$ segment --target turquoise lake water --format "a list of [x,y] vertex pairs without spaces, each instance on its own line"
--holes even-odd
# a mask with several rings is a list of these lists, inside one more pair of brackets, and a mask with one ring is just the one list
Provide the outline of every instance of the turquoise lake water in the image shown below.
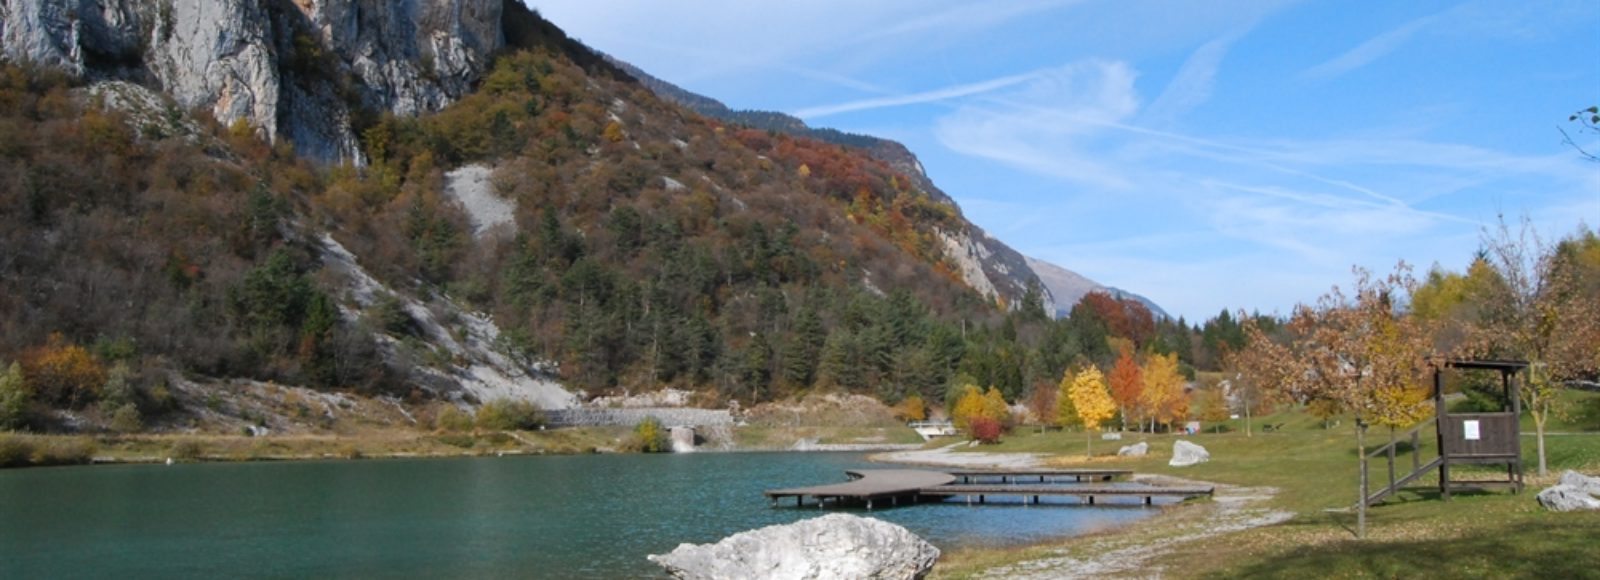
[[[349,578],[595,578],[660,577],[660,571],[644,555],[669,551],[680,542],[707,543],[740,531],[812,517],[823,511],[771,505],[761,494],[763,489],[842,482],[846,468],[874,467],[859,454],[707,453],[678,455],[624,455],[77,467],[0,470],[0,578],[110,577],[123,578],[224,577]],[[968,507],[963,501],[854,512],[903,525],[942,548],[976,545],[1014,545],[1120,524],[1157,513],[1149,508],[992,505]]]

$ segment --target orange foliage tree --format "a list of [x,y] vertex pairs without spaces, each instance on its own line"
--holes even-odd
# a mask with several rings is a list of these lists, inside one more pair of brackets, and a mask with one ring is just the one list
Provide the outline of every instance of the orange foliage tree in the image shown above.
[[1123,347],[1109,375],[1108,380],[1112,396],[1120,409],[1124,430],[1130,417],[1134,416],[1140,412],[1144,382],[1140,366],[1134,358],[1130,348]]
[[40,400],[50,404],[72,408],[80,408],[95,400],[107,377],[104,367],[83,347],[67,342],[60,333],[53,333],[45,345],[34,348],[24,354],[21,361],[23,373],[29,386]]

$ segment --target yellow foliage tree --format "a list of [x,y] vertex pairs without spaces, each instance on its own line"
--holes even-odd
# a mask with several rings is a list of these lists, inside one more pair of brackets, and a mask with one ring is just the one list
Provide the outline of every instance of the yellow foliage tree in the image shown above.
[[976,385],[964,385],[962,394],[951,413],[953,422],[956,428],[964,430],[969,429],[971,419],[984,416],[985,397]]
[[1092,366],[1074,375],[1069,391],[1069,395],[1078,417],[1085,427],[1086,441],[1086,457],[1092,457],[1092,433],[1104,422],[1116,415],[1117,407],[1108,390],[1104,377],[1098,369]]
[[1010,414],[1009,406],[1005,400],[1003,395],[996,387],[991,386],[985,396],[983,405],[982,416],[995,421],[1003,426],[1009,422]]
[[918,395],[912,395],[902,400],[894,409],[895,416],[900,420],[910,422],[926,420],[926,406],[924,400]]
[[1178,370],[1178,361],[1175,354],[1160,355],[1155,353],[1148,358],[1142,370],[1144,385],[1141,398],[1153,421],[1169,423],[1186,416],[1188,411],[1188,399],[1184,389],[1184,379]]

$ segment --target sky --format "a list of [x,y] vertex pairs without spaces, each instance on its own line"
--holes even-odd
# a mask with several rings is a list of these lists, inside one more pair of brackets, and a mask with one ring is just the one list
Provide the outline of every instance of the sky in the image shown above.
[[692,1],[528,0],[540,13],[579,40],[676,84],[737,108],[784,111],[813,125],[901,140],[920,157],[931,179],[956,200],[966,217],[1019,251],[1151,298],[1170,312],[1198,322],[1225,309],[1283,313],[1353,279],[1353,266],[1388,273],[1403,259],[1421,276],[1434,266],[1462,271],[1501,215],[1514,223],[1526,218],[1548,239],[1600,224],[1600,166],[1564,142],[1563,128],[1586,150],[1600,153],[1600,134],[1578,132],[1568,115],[1600,102],[1600,2],[1503,0],[1447,2],[1217,0],[1213,1],[921,0]]

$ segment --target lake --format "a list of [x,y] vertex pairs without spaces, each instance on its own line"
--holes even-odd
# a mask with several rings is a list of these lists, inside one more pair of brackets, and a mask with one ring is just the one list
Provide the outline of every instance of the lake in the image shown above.
[[[662,576],[644,555],[669,551],[680,542],[707,543],[737,532],[837,511],[770,506],[761,490],[845,481],[843,469],[874,466],[855,453],[701,453],[676,455],[627,455],[109,466],[0,470],[0,575],[12,578],[77,577],[200,577],[601,578]],[[995,505],[968,507],[963,501],[876,510],[869,515],[907,527],[941,548],[1026,543],[1123,523],[1157,513],[1146,508]]]

